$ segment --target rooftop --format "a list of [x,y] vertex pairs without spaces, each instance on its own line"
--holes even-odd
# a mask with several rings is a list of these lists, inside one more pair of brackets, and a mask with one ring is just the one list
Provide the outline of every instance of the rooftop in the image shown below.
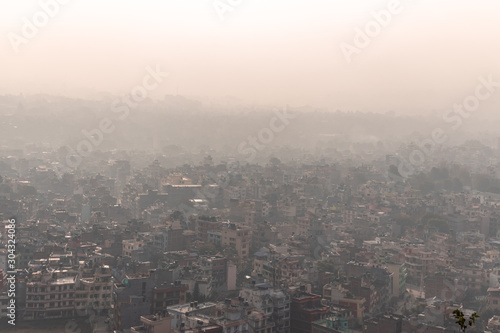
[[175,312],[185,314],[185,313],[189,313],[194,311],[198,311],[211,308],[215,308],[216,304],[211,302],[206,302],[204,303],[198,303],[197,306],[193,306],[193,303],[187,304],[170,306],[167,308],[169,312]]

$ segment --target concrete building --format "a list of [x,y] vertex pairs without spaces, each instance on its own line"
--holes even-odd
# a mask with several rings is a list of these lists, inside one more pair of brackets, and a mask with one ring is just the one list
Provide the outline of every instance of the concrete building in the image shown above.
[[365,328],[364,332],[369,333],[403,333],[403,321],[401,316],[393,315],[383,315],[367,321],[365,323]]
[[239,258],[248,258],[250,250],[251,244],[251,229],[247,227],[240,227],[233,223],[231,223],[228,228],[222,228],[222,245],[234,247],[237,253]]
[[179,227],[176,228],[171,226],[169,227],[164,227],[157,229],[154,233],[153,241],[153,245],[156,249],[164,252],[173,251],[180,251],[185,249],[185,244],[183,232],[185,231]]
[[77,277],[73,276],[57,277],[57,273],[45,272],[40,274],[27,283],[26,300],[26,306],[25,319],[39,319],[60,318],[71,317],[75,315],[74,297],[75,287]]
[[[241,298],[251,306],[255,307],[262,316],[259,320],[265,322],[267,328],[271,328],[270,324],[273,324],[273,332],[290,332],[290,296],[266,283],[262,283],[242,288],[239,294]],[[251,326],[256,323],[250,323],[250,325],[255,331],[257,327],[263,328],[261,326]]]
[[1,292],[0,295],[0,318],[7,318],[7,314],[8,312],[7,307],[9,304],[10,299],[7,292]]
[[124,240],[122,241],[123,247],[123,251],[122,253],[124,257],[132,257],[132,252],[134,251],[138,251],[143,249],[144,243],[143,241],[132,239],[128,239],[130,240]]
[[187,317],[193,317],[199,315],[215,315],[216,305],[217,304],[209,302],[203,303],[194,302],[190,302],[192,303],[173,306],[167,308],[168,312],[172,315],[171,326],[172,329],[181,329],[187,321]]
[[215,256],[211,257],[200,257],[199,262],[200,266],[206,275],[211,277],[211,291],[226,291],[227,287],[228,267],[228,259],[224,257],[220,256]]
[[404,263],[389,262],[385,264],[389,272],[393,274],[392,297],[400,297],[406,290],[406,285],[407,273],[406,268]]
[[328,314],[326,318],[314,322],[312,326],[312,333],[352,333],[352,330],[349,330],[348,320],[345,318],[338,317],[332,314]]
[[153,313],[157,313],[162,311],[169,306],[177,305],[186,303],[186,293],[188,289],[188,285],[181,285],[180,281],[176,281],[168,286],[154,287],[153,292]]
[[75,287],[75,308],[80,313],[87,313],[89,309],[106,315],[108,311],[112,309],[113,291],[113,284],[111,271],[109,266],[104,265],[93,268],[89,268],[93,271],[91,277],[78,278]]
[[319,320],[325,319],[330,310],[329,307],[321,304],[321,297],[318,295],[302,292],[297,292],[291,299],[291,310],[290,314],[291,318],[291,333],[308,333],[312,332],[313,323]]
[[143,325],[131,327],[131,333],[171,333],[172,331],[171,325],[172,317],[169,313],[165,311],[154,315],[141,316],[140,320]]
[[140,325],[140,316],[151,314],[153,304],[153,292],[155,277],[155,272],[151,271],[148,275],[128,276],[126,275],[120,283],[115,284],[113,296],[114,306],[114,315],[113,319],[115,329],[127,329],[131,327]]
[[413,284],[420,285],[423,283],[425,276],[430,275],[434,272],[435,268],[436,254],[425,250],[421,248],[406,248],[405,251],[405,265],[407,270],[408,276]]
[[488,308],[492,310],[500,311],[500,287],[490,287],[492,288],[488,288],[487,293],[488,293],[487,297],[488,301]]
[[227,267],[227,289],[228,291],[232,291],[237,289],[237,267],[234,263],[230,262],[228,262]]
[[220,231],[222,228],[222,222],[218,220],[214,217],[210,217],[200,216],[195,221],[195,225],[196,239],[205,242],[209,241],[208,232],[211,231]]
[[347,307],[351,310],[353,315],[357,320],[360,325],[363,321],[366,299],[362,297],[355,296],[350,292],[347,289],[343,288],[341,284],[337,283],[332,283],[330,284],[326,284],[323,288],[323,298],[327,300],[328,304],[335,305],[339,305]]

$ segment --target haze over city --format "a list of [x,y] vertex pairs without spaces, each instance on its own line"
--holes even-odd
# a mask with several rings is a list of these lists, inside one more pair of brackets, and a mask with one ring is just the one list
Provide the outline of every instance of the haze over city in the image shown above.
[[0,0],[0,332],[26,333],[424,333],[500,333],[500,3],[493,1],[437,0],[147,0]]
[[[498,58],[500,51],[500,23],[497,18],[500,4],[490,1],[397,1],[398,12],[371,42],[348,62],[340,48],[341,43],[353,44],[356,26],[362,29],[374,18],[370,13],[387,9],[388,1],[356,1],[352,2],[325,0],[299,1],[234,1],[237,5],[223,12],[223,20],[214,6],[215,1],[149,1],[145,3],[134,1],[67,1],[53,18],[26,44],[19,44],[19,52],[14,51],[7,33],[21,34],[23,16],[29,19],[41,8],[36,1],[4,1],[0,3],[1,67],[0,93],[19,94],[40,93],[92,98],[102,93],[124,94],[142,77],[144,67],[156,63],[171,74],[167,81],[150,95],[160,99],[165,94],[177,94],[213,100],[235,99],[243,104],[300,106],[307,105],[334,110],[359,110],[365,112],[382,112],[393,111],[399,114],[427,114],[434,111],[442,112],[474,87],[477,77],[491,74],[500,77]],[[494,97],[484,107],[484,112],[493,112],[500,102],[500,97]]]

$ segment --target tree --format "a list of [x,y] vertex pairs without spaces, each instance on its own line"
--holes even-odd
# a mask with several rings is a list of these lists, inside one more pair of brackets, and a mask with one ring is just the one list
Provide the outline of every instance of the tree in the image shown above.
[[398,167],[394,165],[390,165],[388,169],[389,174],[390,174],[394,175],[398,177],[402,177],[399,172]]
[[196,301],[202,303],[206,301],[206,299],[205,295],[201,294],[198,281],[197,283],[196,281],[194,288],[192,296],[193,301]]
[[440,232],[445,233],[449,232],[449,227],[447,221],[444,219],[436,218],[432,218],[427,221],[427,227],[430,228],[434,228],[438,230]]
[[416,225],[416,223],[415,219],[407,215],[401,215],[395,218],[395,222],[399,225],[403,227],[411,227]]
[[449,232],[449,227],[448,222],[446,218],[440,215],[429,213],[422,217],[420,222],[423,227],[428,229],[431,228],[437,229],[440,232],[446,233]]
[[337,272],[337,270],[333,261],[334,260],[323,260],[317,262],[317,267],[318,271],[324,273],[329,272],[333,273]]
[[269,163],[274,166],[277,166],[281,164],[281,160],[275,157],[271,157],[269,160]]
[[199,301],[200,295],[199,285],[198,282],[196,282],[194,287],[193,294],[192,293],[193,300],[198,301]]
[[475,323],[476,319],[480,317],[476,312],[472,313],[468,318],[466,318],[463,312],[458,309],[457,309],[453,311],[454,318],[457,319],[456,323],[460,326],[460,330],[465,333],[467,327],[471,327]]

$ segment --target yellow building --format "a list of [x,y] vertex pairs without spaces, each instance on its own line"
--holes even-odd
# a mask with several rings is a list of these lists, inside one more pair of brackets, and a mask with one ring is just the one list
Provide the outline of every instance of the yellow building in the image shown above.
[[238,226],[232,222],[227,228],[222,228],[222,246],[228,246],[233,247],[236,251],[239,258],[248,258],[250,249],[251,236],[251,232],[250,228]]

